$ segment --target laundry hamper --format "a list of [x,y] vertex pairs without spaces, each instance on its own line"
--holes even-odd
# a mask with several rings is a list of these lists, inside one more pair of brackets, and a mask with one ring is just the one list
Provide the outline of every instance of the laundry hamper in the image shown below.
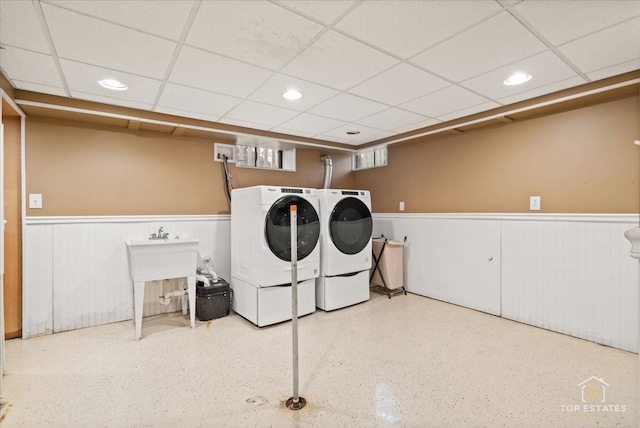
[[370,286],[372,290],[385,292],[390,299],[392,295],[405,293],[403,272],[404,266],[404,242],[389,240],[383,236],[372,240],[373,263],[370,276]]

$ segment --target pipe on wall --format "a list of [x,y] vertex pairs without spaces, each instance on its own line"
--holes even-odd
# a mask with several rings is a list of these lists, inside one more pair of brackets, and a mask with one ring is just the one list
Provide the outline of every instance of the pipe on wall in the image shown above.
[[322,188],[326,189],[330,188],[331,184],[332,174],[332,162],[331,158],[327,155],[323,155],[322,157],[322,161],[324,165],[324,173],[323,186]]

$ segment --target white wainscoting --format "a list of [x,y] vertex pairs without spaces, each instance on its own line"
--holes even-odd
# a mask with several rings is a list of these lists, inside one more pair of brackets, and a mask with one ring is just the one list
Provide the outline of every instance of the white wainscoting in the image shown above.
[[624,235],[624,231],[637,225],[637,219],[634,215],[634,223],[594,221],[566,221],[560,220],[529,222],[523,221],[502,221],[503,238],[502,297],[504,317],[622,349],[638,352],[638,261],[629,256],[631,245]]
[[[172,236],[193,237],[201,240],[199,254],[211,256],[216,273],[223,278],[230,278],[230,217],[226,215],[212,216],[152,216],[112,217],[31,217],[25,220],[23,296],[23,337],[69,330],[125,320],[133,319],[133,294],[125,240],[146,238],[161,227]],[[179,280],[165,281],[154,281],[147,284],[145,295],[144,316],[180,310],[180,299],[176,297],[170,305],[162,306],[156,298],[164,293],[163,289],[170,290],[180,286]]]
[[374,237],[382,235],[392,240],[401,240],[407,237],[405,252],[405,288],[411,292],[497,315],[500,315],[500,223],[496,221],[462,218],[433,218],[415,215],[407,216],[374,215]]
[[405,251],[405,286],[410,292],[472,308],[536,326],[638,353],[638,293],[640,274],[639,262],[629,256],[630,244],[624,237],[624,231],[638,225],[638,215],[506,214],[374,214],[374,236],[384,235],[390,239],[408,239]]
[[[405,254],[405,281],[407,291],[634,352],[638,352],[638,286],[640,279],[640,264],[629,256],[630,245],[623,235],[624,231],[637,225],[637,215],[463,214],[374,214],[374,237],[382,234],[391,239],[408,238]],[[125,240],[146,237],[161,226],[169,233],[201,239],[200,254],[211,254],[216,272],[223,278],[230,278],[230,216],[116,217],[34,217],[26,219],[24,240],[23,337],[133,319],[133,297],[130,279]],[[161,287],[174,288],[179,285],[174,279],[168,283],[157,281],[146,286],[144,316],[179,310],[178,299],[168,307],[157,304],[157,296],[164,294]]]

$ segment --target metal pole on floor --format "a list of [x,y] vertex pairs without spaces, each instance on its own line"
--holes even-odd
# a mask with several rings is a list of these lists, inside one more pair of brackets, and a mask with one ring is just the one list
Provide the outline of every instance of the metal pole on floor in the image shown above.
[[286,401],[286,406],[292,410],[301,410],[306,404],[306,400],[299,396],[298,356],[298,295],[297,272],[297,205],[290,205],[291,235],[291,268],[292,306],[292,335],[293,357],[293,396]]

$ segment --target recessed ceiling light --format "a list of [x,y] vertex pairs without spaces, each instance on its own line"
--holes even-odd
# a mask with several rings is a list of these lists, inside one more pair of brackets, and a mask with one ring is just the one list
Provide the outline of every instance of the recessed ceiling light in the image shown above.
[[301,98],[302,97],[302,93],[294,89],[291,89],[282,94],[283,97],[288,100],[297,100]]
[[350,131],[347,131],[346,134],[351,135],[356,135],[360,134],[360,131],[354,130]]
[[128,89],[127,85],[124,84],[114,79],[104,79],[97,82],[103,87],[107,89],[119,91],[124,91]]
[[512,75],[503,82],[506,85],[510,86],[522,84],[530,80],[532,77],[531,75],[524,73],[515,73]]

